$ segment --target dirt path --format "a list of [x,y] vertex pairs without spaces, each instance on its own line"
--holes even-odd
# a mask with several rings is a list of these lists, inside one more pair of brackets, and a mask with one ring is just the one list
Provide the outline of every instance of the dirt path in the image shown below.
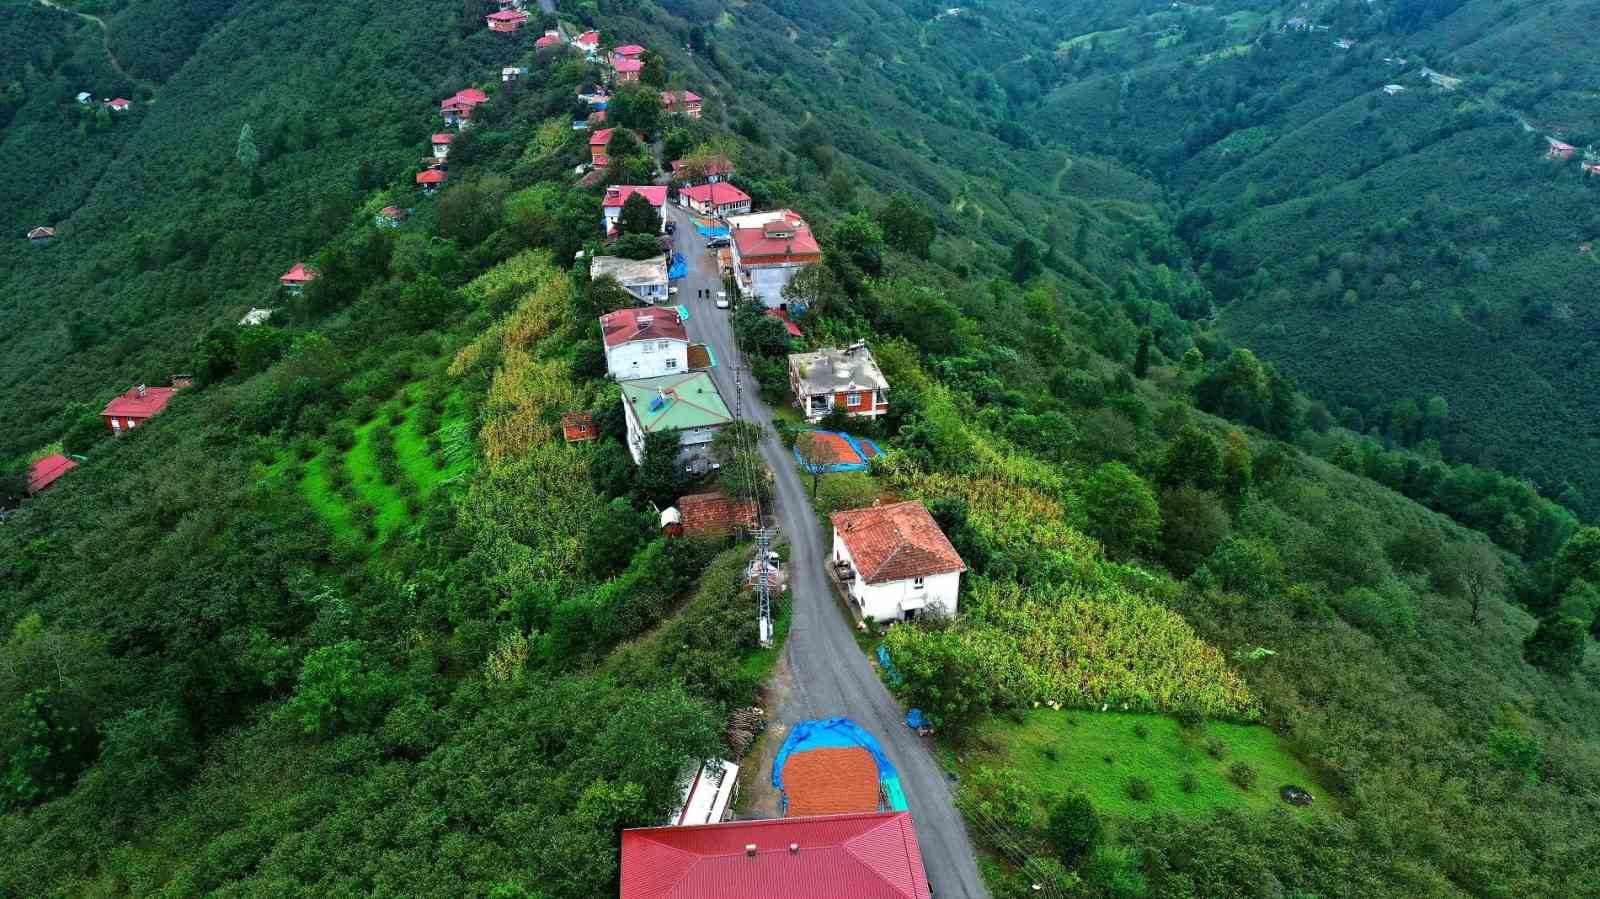
[[144,87],[154,93],[155,88],[154,84],[134,76],[125,69],[111,47],[109,29],[104,20],[97,16],[72,10],[53,0],[37,0],[41,5],[76,16],[92,23],[98,28],[101,34],[103,48],[111,66],[118,74],[139,86]]

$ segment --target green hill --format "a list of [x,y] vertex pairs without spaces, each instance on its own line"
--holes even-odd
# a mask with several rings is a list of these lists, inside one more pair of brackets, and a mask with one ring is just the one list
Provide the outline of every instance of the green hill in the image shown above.
[[[479,5],[272,2],[191,5],[181,26],[154,28],[155,4],[84,6],[108,27],[33,7],[0,6],[0,88],[19,98],[0,143],[30,173],[6,205],[1,381],[17,400],[3,446],[9,494],[23,459],[60,444],[84,462],[0,524],[0,893],[36,895],[433,895],[590,899],[616,891],[618,829],[661,820],[685,761],[723,752],[727,712],[755,702],[775,654],[758,650],[738,544],[661,538],[654,509],[686,491],[671,464],[631,464],[593,319],[619,301],[573,254],[599,248],[598,190],[575,184],[589,148],[572,124],[575,90],[599,73],[574,55],[482,32]],[[1085,141],[1063,138],[1123,90],[1092,59],[1126,52],[1128,95],[1198,41],[1223,62],[1275,11],[1248,3],[1195,12],[1130,2],[1061,7],[990,1],[948,16],[941,5],[879,0],[598,0],[562,16],[658,52],[660,79],[706,97],[704,121],[654,120],[646,91],[613,104],[615,121],[658,137],[667,157],[703,148],[730,153],[758,204],[800,209],[823,241],[802,346],[869,340],[894,388],[887,420],[844,423],[886,450],[868,474],[826,476],[820,502],[923,499],[968,564],[960,620],[889,631],[904,699],[929,713],[963,777],[960,795],[995,896],[1582,896],[1589,886],[1600,778],[1600,661],[1587,654],[1600,602],[1600,533],[1492,470],[1440,464],[1352,439],[1231,330],[1264,291],[1222,259],[1287,252],[1304,219],[1205,218],[1187,198],[1224,187],[1233,163],[1196,175],[1218,140],[1268,161],[1283,138],[1273,127],[1235,127],[1159,164],[1138,155],[1201,119],[1150,99]],[[448,185],[433,199],[412,189],[441,98],[472,85],[491,97],[452,145]],[[150,424],[111,440],[93,414],[112,392],[179,371],[199,376]],[[1068,858],[1046,816],[1064,789],[1083,790],[1116,839]],[[735,312],[757,382],[780,392],[789,338],[772,318]],[[1306,77],[1302,99],[1274,112],[1300,129],[1353,114],[1337,79]],[[1418,449],[1462,441],[1454,397],[1407,420]],[[298,259],[322,272],[301,298],[280,295],[274,279]],[[138,98],[122,118],[78,109],[77,90]],[[560,419],[589,410],[601,439],[565,444]],[[1277,779],[1314,787],[1316,805],[1279,811]],[[52,246],[26,246],[20,233],[43,220],[60,226]],[[652,167],[643,147],[618,156],[611,178]],[[413,211],[400,228],[378,227],[373,214],[391,203]],[[257,305],[277,309],[269,325],[234,324]],[[496,79],[508,63],[531,69],[514,85]],[[1410,27],[1443,27],[1432,5]],[[1221,303],[1223,335],[1201,321]]]

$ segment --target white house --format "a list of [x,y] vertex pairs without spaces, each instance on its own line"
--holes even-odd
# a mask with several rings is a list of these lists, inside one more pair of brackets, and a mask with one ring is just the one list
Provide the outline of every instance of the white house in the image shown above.
[[703,216],[719,218],[749,213],[752,207],[752,198],[738,187],[725,180],[683,187],[679,192],[679,204]]
[[619,382],[626,421],[628,448],[636,463],[643,462],[646,436],[652,433],[676,433],[680,442],[678,459],[688,470],[706,471],[711,465],[710,445],[717,431],[733,421],[733,416],[709,375],[702,370],[678,374]]
[[666,302],[670,298],[667,260],[664,254],[644,260],[635,260],[610,256],[595,256],[591,262],[591,280],[609,276],[615,279],[636,298],[642,302],[654,304]]
[[676,310],[669,308],[620,309],[599,318],[609,374],[617,380],[632,380],[688,372],[688,340],[685,327]]
[[910,501],[833,513],[833,565],[858,616],[880,622],[904,621],[935,612],[952,617],[957,614],[960,575],[967,567],[921,501]]
[[661,231],[665,231],[666,217],[664,213],[664,205],[666,201],[667,189],[666,185],[652,186],[624,185],[614,185],[606,188],[606,193],[602,203],[604,232],[609,235],[614,232],[625,203],[635,194],[642,195],[654,209],[661,220]]
[[812,352],[792,354],[788,357],[791,388],[796,404],[809,421],[815,421],[825,416],[836,407],[841,407],[852,417],[875,418],[888,412],[889,384],[865,343],[859,342],[846,348],[825,348]]

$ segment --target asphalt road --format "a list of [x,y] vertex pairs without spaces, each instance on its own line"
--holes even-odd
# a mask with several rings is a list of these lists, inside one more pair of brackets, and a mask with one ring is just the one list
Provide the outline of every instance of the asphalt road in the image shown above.
[[[814,512],[794,460],[770,428],[773,416],[754,389],[743,391],[744,417],[766,426],[760,451],[775,477],[775,517],[790,546],[790,597],[794,613],[783,655],[795,683],[780,707],[768,711],[785,731],[798,720],[846,715],[874,735],[898,770],[915,824],[927,873],[936,897],[988,897],[963,820],[953,804],[952,786],[925,743],[904,722],[905,711],[890,694],[854,640],[847,617],[833,598],[824,568],[830,553],[831,529],[826,535]],[[723,288],[714,253],[706,251],[686,212],[672,206],[678,247],[689,263],[686,277],[677,282],[677,301],[691,310],[687,328],[692,341],[709,344],[718,363],[711,374],[731,408],[734,402],[736,356],[728,311],[715,308],[713,296]],[[710,297],[696,297],[699,289],[709,289]]]

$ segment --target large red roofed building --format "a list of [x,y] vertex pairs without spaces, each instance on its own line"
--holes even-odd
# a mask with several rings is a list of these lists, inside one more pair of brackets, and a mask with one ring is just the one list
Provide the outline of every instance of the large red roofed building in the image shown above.
[[1563,160],[1570,159],[1576,151],[1576,147],[1572,145],[1553,138],[1546,138],[1549,146],[1548,153],[1549,158]]
[[688,339],[686,329],[677,311],[671,307],[651,308],[622,309],[599,317],[609,375],[619,380],[628,380],[688,372]]
[[769,307],[782,307],[782,290],[801,268],[821,261],[822,255],[818,243],[804,219],[792,210],[784,210],[735,216],[729,219],[733,268],[744,296],[758,299]]
[[612,68],[617,80],[624,83],[638,82],[643,66],[643,62],[637,59],[618,57],[612,57]]
[[432,152],[435,159],[443,159],[447,158],[454,135],[448,132],[432,134],[431,138]]
[[672,114],[682,114],[695,119],[702,118],[702,97],[688,90],[681,91],[661,91],[662,108],[665,113]]
[[960,574],[967,569],[964,562],[921,501],[909,501],[833,513],[833,565],[859,616],[881,622],[912,619],[932,608],[952,617],[957,613]]
[[515,33],[528,21],[529,17],[528,13],[515,9],[502,9],[485,17],[489,30],[501,33]]
[[598,51],[601,36],[599,31],[591,30],[581,33],[571,40],[572,46],[584,53],[594,53]]
[[721,217],[749,213],[752,203],[751,196],[725,180],[682,188],[679,192],[680,204],[703,216]]
[[35,495],[49,488],[64,474],[77,466],[76,462],[61,453],[54,453],[34,462],[29,470],[27,490],[29,495]]
[[446,181],[448,176],[446,172],[440,169],[431,168],[420,172],[416,176],[415,181],[422,189],[424,193],[430,195],[436,192]]
[[636,44],[627,44],[615,48],[612,52],[613,57],[617,58],[639,60],[647,50],[643,46]]
[[110,401],[100,414],[111,430],[119,435],[140,425],[162,412],[177,389],[173,387],[149,387],[140,384]]
[[442,115],[447,125],[464,125],[470,120],[473,108],[488,100],[487,94],[479,88],[465,88],[441,102],[440,107]]
[[928,899],[931,895],[912,820],[908,812],[867,813],[687,826],[627,829],[622,833],[620,899]]
[[561,44],[560,34],[556,31],[546,31],[540,38],[535,41],[535,49],[544,49]]

